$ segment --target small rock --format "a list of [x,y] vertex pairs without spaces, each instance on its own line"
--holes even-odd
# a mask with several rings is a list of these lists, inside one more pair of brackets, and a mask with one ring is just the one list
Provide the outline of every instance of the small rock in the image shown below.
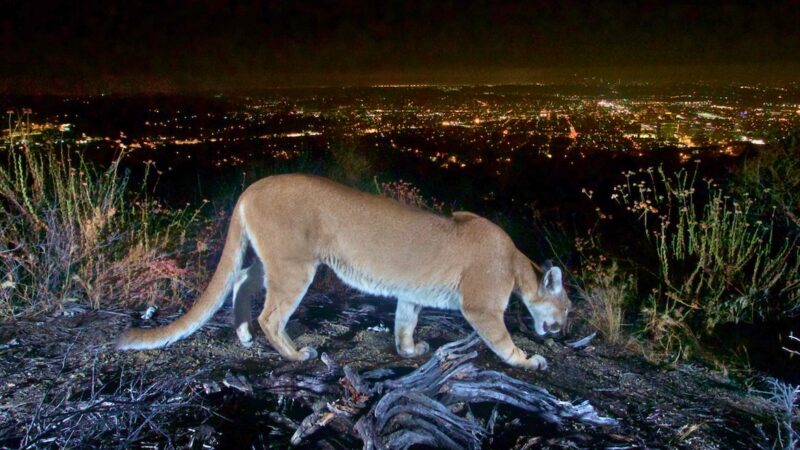
[[141,314],[141,319],[146,320],[151,320],[155,313],[156,313],[157,309],[156,307],[151,305]]
[[18,341],[15,337],[9,341],[0,345],[0,350],[2,350],[13,347],[18,345]]
[[388,327],[381,322],[379,325],[368,327],[367,330],[376,332],[381,333],[387,333],[391,330]]
[[204,391],[207,395],[210,394],[217,393],[221,391],[221,388],[218,383],[212,380],[210,381],[203,382],[203,387]]
[[238,390],[245,393],[252,394],[253,390],[252,387],[245,377],[241,375],[233,375],[229,370],[225,376],[222,382],[224,386]]
[[77,299],[71,298],[67,298],[63,300],[68,303],[63,308],[62,314],[67,317],[73,317],[80,314],[84,313],[87,309],[80,305],[72,302],[77,302]]

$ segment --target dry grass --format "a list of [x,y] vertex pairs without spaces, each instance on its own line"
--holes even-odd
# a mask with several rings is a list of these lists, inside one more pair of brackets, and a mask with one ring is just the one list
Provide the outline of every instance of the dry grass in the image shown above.
[[600,333],[609,344],[621,344],[624,339],[623,329],[624,307],[635,293],[635,281],[632,276],[624,274],[619,268],[617,262],[613,261],[605,267],[599,267],[595,265],[590,265],[583,270],[591,271],[588,277],[584,277],[586,285],[578,290],[587,303],[588,309],[588,321],[591,326]]
[[[623,324],[626,308],[636,303],[637,285],[636,277],[624,270],[617,259],[607,256],[607,252],[599,245],[599,236],[592,230],[584,237],[578,237],[574,239],[574,249],[581,257],[582,264],[578,273],[576,286],[579,294],[585,300],[587,320],[592,328],[598,331],[606,342],[613,344],[622,344],[628,340],[623,330]],[[567,246],[563,238],[561,247]],[[547,241],[552,242],[549,236]]]
[[168,209],[148,197],[144,191],[134,191],[128,187],[128,178],[120,172],[120,164],[125,157],[122,153],[106,168],[99,168],[52,146],[32,148],[21,146],[10,150],[5,161],[0,163],[0,269],[3,279],[0,283],[0,317],[10,318],[23,314],[34,314],[57,309],[65,303],[79,302],[95,307],[112,302],[134,304],[177,300],[193,289],[185,264],[203,266],[200,256],[192,259],[192,253],[204,253],[196,248],[188,248],[187,232],[199,223],[198,209]]
[[606,342],[613,344],[621,344],[625,339],[622,327],[626,307],[636,295],[636,279],[630,274],[621,269],[617,261],[606,257],[599,248],[592,237],[585,239],[576,239],[576,247],[585,262],[580,271],[578,291],[586,302],[589,324],[602,335]]

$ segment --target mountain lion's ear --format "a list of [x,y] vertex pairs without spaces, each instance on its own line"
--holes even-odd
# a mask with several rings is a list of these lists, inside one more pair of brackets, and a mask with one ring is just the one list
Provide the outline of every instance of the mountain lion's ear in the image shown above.
[[553,295],[557,295],[561,293],[563,289],[562,278],[562,273],[560,267],[553,267],[545,273],[543,283],[545,289],[549,294]]

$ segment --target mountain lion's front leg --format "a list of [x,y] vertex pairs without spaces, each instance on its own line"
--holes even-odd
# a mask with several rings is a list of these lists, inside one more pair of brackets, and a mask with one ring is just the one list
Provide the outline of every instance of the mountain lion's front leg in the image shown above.
[[505,280],[502,274],[491,279],[487,279],[485,270],[468,274],[462,286],[462,303],[461,307],[463,315],[487,345],[502,359],[507,363],[513,366],[534,370],[545,369],[547,365],[545,359],[538,354],[528,358],[524,351],[517,347],[512,340],[504,321],[504,312],[507,306],[513,285],[513,280]]
[[541,356],[537,354],[528,359],[525,352],[516,346],[512,340],[504,321],[503,311],[491,309],[477,309],[464,307],[462,311],[465,317],[483,340],[499,357],[512,366],[534,370],[545,369],[547,365],[546,360]]
[[413,333],[418,321],[418,317],[421,307],[406,301],[398,300],[396,312],[394,329],[396,346],[397,351],[400,356],[407,357],[413,357],[421,355],[425,353],[429,350],[429,345],[423,341],[415,344],[413,338]]

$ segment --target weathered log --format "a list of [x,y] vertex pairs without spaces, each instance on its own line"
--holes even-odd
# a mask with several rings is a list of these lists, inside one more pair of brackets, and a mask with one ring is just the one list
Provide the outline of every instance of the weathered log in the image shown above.
[[[477,419],[468,414],[458,415],[465,409],[459,405],[486,402],[507,405],[533,413],[548,423],[559,425],[565,420],[575,421],[594,426],[617,426],[616,419],[600,416],[588,402],[576,404],[560,400],[544,389],[496,371],[480,370],[470,361],[477,357],[477,351],[471,349],[482,341],[474,334],[464,339],[443,346],[434,353],[430,360],[414,371],[402,377],[375,382],[369,381],[391,374],[385,370],[371,371],[362,376],[346,365],[343,369],[344,377],[339,381],[341,397],[327,404],[328,411],[316,411],[305,419],[292,438],[292,444],[298,444],[318,430],[337,420],[339,428],[358,416],[354,428],[366,449],[406,449],[413,445],[423,445],[450,449],[479,449],[484,438],[492,432],[497,415],[496,406],[485,428]],[[339,367],[332,363],[325,362],[331,367]]]

